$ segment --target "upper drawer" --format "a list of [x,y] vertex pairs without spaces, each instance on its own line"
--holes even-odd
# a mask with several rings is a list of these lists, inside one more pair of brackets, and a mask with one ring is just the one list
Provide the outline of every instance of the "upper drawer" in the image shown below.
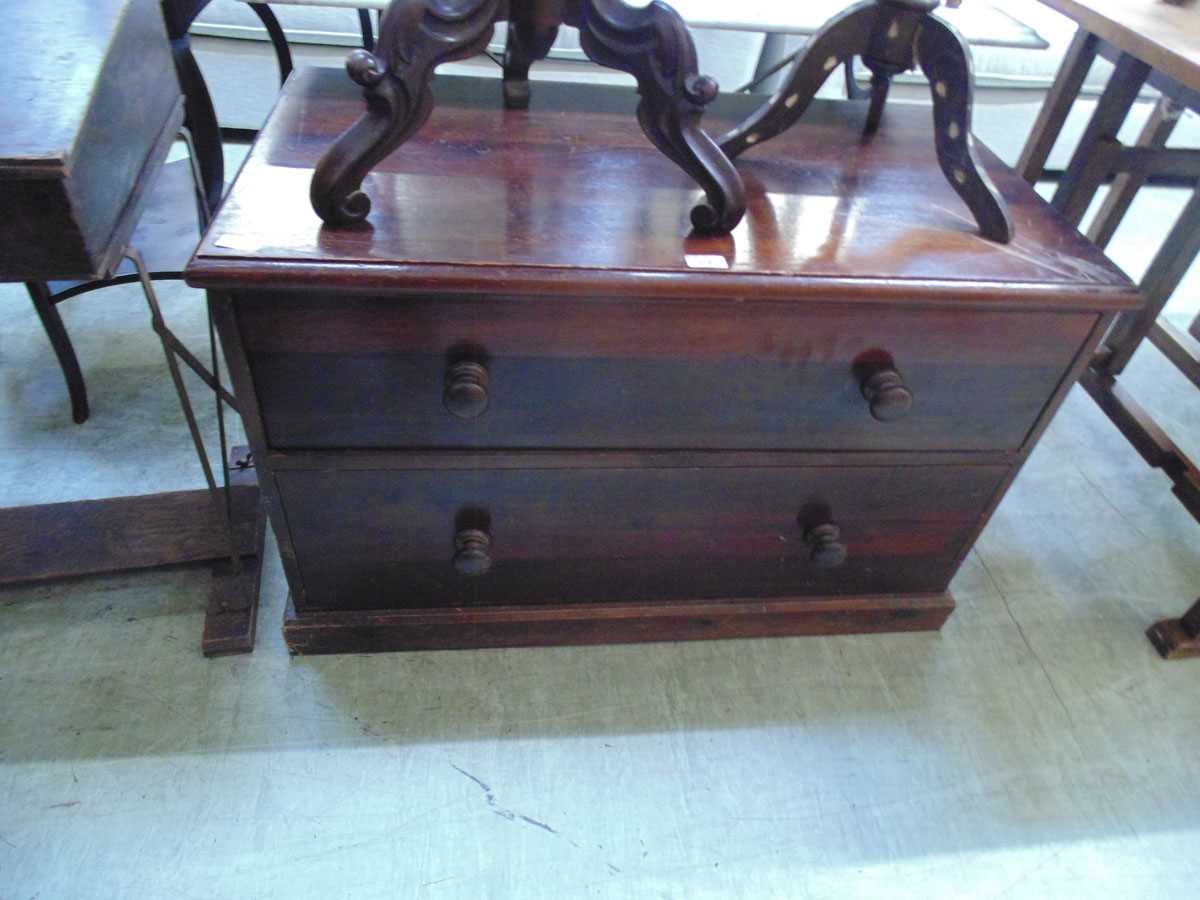
[[1094,313],[946,310],[865,305],[818,307],[779,303],[533,298],[345,298],[251,294],[235,298],[237,318],[260,401],[268,443],[277,448],[617,448],[925,450],[1009,450],[1020,446],[1097,319]]

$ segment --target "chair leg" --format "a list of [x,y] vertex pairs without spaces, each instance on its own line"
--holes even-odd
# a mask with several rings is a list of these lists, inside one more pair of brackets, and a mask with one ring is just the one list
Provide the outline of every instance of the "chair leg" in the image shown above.
[[[1101,208],[1089,226],[1088,239],[1102,249],[1107,247],[1140,189],[1145,185],[1147,178],[1146,174],[1130,171],[1116,175]],[[1138,147],[1157,149],[1163,148],[1180,120],[1185,107],[1164,96],[1159,99],[1152,114],[1135,142]]]
[[89,417],[89,410],[86,387],[75,351],[46,284],[41,282],[28,282],[26,286],[36,311],[48,336],[65,379],[71,403],[73,421],[78,424],[84,423]]
[[1162,620],[1146,631],[1148,637],[1163,658],[1172,659],[1195,657],[1200,656],[1200,601],[1196,602],[1184,615],[1177,619]]
[[1114,141],[1150,72],[1150,66],[1131,55],[1122,53],[1115,66],[1114,71],[1097,104],[1092,116],[1056,189],[1050,204],[1074,225],[1078,226],[1103,180],[1109,173],[1090,166],[1099,146],[1105,143]]
[[1042,177],[1047,159],[1062,130],[1070,111],[1076,100],[1098,52],[1099,38],[1082,28],[1077,31],[1059,71],[1042,107],[1016,167],[1018,174],[1031,185]]

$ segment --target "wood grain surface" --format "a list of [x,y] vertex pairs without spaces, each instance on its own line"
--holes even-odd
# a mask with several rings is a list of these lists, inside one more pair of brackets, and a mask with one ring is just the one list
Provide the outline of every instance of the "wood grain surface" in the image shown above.
[[[275,475],[291,529],[304,590],[303,609],[369,609],[508,605],[554,602],[647,601],[700,598],[941,592],[947,587],[959,549],[1007,470],[1001,466],[898,468],[481,470],[471,471],[279,471]],[[486,575],[460,576],[453,564],[456,532],[469,526],[489,533],[493,563]],[[823,569],[811,560],[805,532],[829,521],[839,525],[848,556],[841,566]]]
[[[355,87],[342,72],[300,69],[294,76],[187,273],[194,285],[373,291],[403,288],[431,291],[492,289],[505,282],[521,293],[620,293],[797,297],[838,294],[953,302],[975,298],[998,304],[1137,305],[1128,281],[1106,258],[1053,214],[1031,188],[985,153],[983,158],[1012,211],[1018,239],[1003,247],[983,239],[935,163],[929,111],[895,106],[874,138],[865,143],[860,135],[866,108],[857,104],[816,104],[798,129],[747,154],[739,164],[751,204],[744,223],[728,238],[688,237],[687,217],[698,192],[646,140],[630,117],[637,95],[618,88],[540,85],[529,112],[499,110],[498,83],[449,84],[424,129],[368,177],[374,211],[362,228],[326,229],[308,206],[308,185],[317,157],[360,111]],[[745,111],[746,98],[720,98],[704,126],[715,134]]]
[[[198,490],[0,509],[0,586],[228,558],[230,547],[207,490]],[[236,544],[243,554],[256,554],[254,525],[259,493],[253,482],[232,489]]]
[[289,604],[284,623],[284,637],[291,654],[352,653],[391,651],[604,644],[883,632],[930,631],[940,629],[955,606],[949,594],[893,596],[776,598],[769,600],[737,600],[686,601],[669,604],[583,604],[490,608],[433,608],[409,610],[317,611],[299,612]]
[[[872,142],[861,142],[862,106],[818,103],[798,128],[745,156],[752,210],[728,240],[688,238],[681,228],[695,193],[641,136],[629,116],[635,96],[629,91],[540,85],[529,113],[503,113],[487,81],[447,80],[426,128],[370,176],[375,209],[364,228],[322,230],[306,204],[311,165],[362,103],[338,74],[301,71],[293,79],[187,273],[192,283],[220,288],[221,332],[258,461],[295,607],[285,631],[293,652],[613,641],[939,627],[951,608],[946,585],[1111,314],[1140,302],[1130,282],[1013,174],[985,155],[1017,222],[1018,241],[1005,247],[979,238],[933,160],[931,126],[924,114],[895,105]],[[880,372],[908,401],[874,415],[863,389]],[[726,98],[722,113],[736,120],[750,99]]]
[[[923,310],[892,305],[839,307],[833,304],[795,309],[783,303],[661,302],[633,298],[405,297],[368,298],[259,292],[237,297],[237,318],[260,400],[268,442],[275,448],[386,447],[817,449],[898,450],[1017,450],[1096,320],[1095,313]],[[461,357],[483,364],[489,380],[487,409],[472,419],[452,415],[443,403],[448,367]],[[910,412],[894,422],[873,419],[861,386],[876,364],[894,364],[915,397]]]

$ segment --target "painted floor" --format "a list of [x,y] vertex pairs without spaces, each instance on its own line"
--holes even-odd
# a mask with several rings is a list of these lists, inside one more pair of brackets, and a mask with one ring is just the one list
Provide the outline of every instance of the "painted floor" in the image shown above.
[[[1200,528],[1077,388],[953,583],[959,607],[941,634],[308,658],[289,659],[278,632],[286,591],[276,552],[268,554],[258,648],[252,656],[207,661],[197,652],[209,575],[194,567],[0,592],[0,899],[77,898],[518,898],[1195,897],[1200,874],[1200,661],[1162,663],[1141,633],[1154,619],[1184,611],[1200,591]],[[0,504],[12,505],[197,487],[201,479],[139,294],[123,287],[64,306],[92,393],[92,421],[72,426],[59,372],[21,288],[0,286]],[[1188,450],[1200,453],[1200,396],[1150,347],[1136,357],[1127,382]],[[1147,252],[1141,243],[1178,199],[1166,191],[1139,204],[1113,252],[1135,275]],[[205,346],[200,294],[176,286],[162,290],[167,318],[195,349]]]

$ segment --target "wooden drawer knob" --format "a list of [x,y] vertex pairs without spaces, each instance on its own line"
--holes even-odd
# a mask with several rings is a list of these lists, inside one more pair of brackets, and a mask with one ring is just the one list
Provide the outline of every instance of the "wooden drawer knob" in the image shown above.
[[863,396],[869,402],[871,415],[878,421],[886,422],[898,420],[906,416],[910,410],[913,402],[913,395],[905,384],[901,375],[894,368],[885,368],[876,371],[864,380],[861,387]]
[[459,418],[468,419],[476,418],[485,412],[489,404],[489,376],[486,368],[480,363],[468,361],[461,361],[450,366],[446,372],[443,402],[448,411]]
[[455,551],[453,562],[456,571],[462,575],[470,577],[482,576],[490,569],[492,562],[490,551],[491,539],[487,532],[479,529],[468,528],[457,531],[454,539]]
[[847,557],[847,548],[840,540],[840,527],[832,522],[827,522],[808,529],[803,537],[810,550],[810,560],[818,566],[824,568],[833,568],[841,565]]

